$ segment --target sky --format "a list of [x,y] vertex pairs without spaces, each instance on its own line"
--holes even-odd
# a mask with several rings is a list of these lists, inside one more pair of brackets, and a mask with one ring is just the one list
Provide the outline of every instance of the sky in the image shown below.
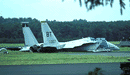
[[123,9],[123,15],[120,14],[120,9],[119,0],[114,0],[113,6],[111,9],[110,5],[104,6],[105,7],[101,6],[95,7],[95,9],[88,11],[87,10],[84,3],[84,0],[82,0],[82,7],[80,7],[79,2],[79,0],[64,0],[64,2],[61,1],[63,0],[0,0],[0,16],[3,16],[5,18],[26,18],[30,17],[34,19],[35,18],[41,21],[45,21],[47,18],[50,21],[56,20],[57,21],[73,21],[75,19],[79,20],[80,19],[84,19],[88,21],[110,21],[125,20],[130,20],[130,11],[129,0],[124,0],[126,9]]

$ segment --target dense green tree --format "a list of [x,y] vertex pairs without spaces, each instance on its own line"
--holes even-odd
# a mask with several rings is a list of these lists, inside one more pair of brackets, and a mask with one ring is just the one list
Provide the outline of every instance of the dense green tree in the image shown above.
[[[88,11],[91,10],[100,5],[102,5],[102,6],[110,4],[111,7],[113,7],[113,4],[114,0],[84,0],[84,3]],[[123,0],[119,0],[120,6],[120,12],[122,16],[123,12],[122,14],[123,10],[124,8],[125,10],[125,4]],[[79,5],[82,6],[82,0],[79,0]],[[61,0],[64,1],[66,0]],[[76,1],[77,0],[75,0],[75,1]],[[129,1],[130,3],[130,0]],[[105,2],[104,3],[104,1],[105,1]],[[88,5],[89,5],[89,6],[88,7]]]
[[[81,20],[74,20],[69,22],[65,22],[51,21],[48,20],[48,23],[55,35],[59,41],[67,41],[72,40],[79,39],[83,37],[92,37],[96,38],[101,37],[106,38],[106,40],[111,41],[118,41],[122,39],[122,37],[129,38],[130,36],[130,21],[123,21],[105,22],[106,21],[98,22],[88,22],[85,20],[79,19]],[[21,22],[25,21],[29,22],[28,26],[29,26],[35,36],[38,41],[39,42],[43,42],[43,39],[41,31],[41,26],[40,21],[36,20],[38,19],[26,18],[6,18],[0,17],[0,42],[3,43],[24,43],[23,31],[22,30]]]

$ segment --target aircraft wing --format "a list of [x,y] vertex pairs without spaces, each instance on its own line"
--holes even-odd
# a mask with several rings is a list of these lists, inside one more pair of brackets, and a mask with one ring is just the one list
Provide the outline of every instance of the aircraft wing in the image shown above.
[[87,44],[92,43],[90,44],[98,42],[96,41],[91,41],[91,40],[87,38],[83,38],[83,39],[76,40],[65,42],[60,42],[60,44],[64,44],[66,45],[62,48],[72,48],[82,46],[83,44]]

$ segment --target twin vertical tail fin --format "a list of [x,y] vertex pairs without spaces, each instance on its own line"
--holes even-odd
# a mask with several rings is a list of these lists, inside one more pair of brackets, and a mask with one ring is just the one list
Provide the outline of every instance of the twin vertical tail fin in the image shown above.
[[41,21],[41,26],[42,32],[44,43],[45,46],[54,47],[58,47],[56,46],[60,45],[57,39],[52,31],[47,23],[43,21]]
[[30,22],[22,22],[22,26],[24,37],[25,42],[25,46],[32,46],[36,44],[38,44],[38,42],[30,29],[27,24]]

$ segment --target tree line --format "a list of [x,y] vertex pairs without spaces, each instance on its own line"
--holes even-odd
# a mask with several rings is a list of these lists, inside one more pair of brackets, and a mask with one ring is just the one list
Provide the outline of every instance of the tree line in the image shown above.
[[[130,34],[130,20],[128,21],[113,21],[109,22],[101,21],[89,22],[86,20],[81,20],[83,19],[76,20],[76,19],[72,21],[66,21],[62,22],[54,20],[55,21],[52,21],[46,20],[49,25],[51,28],[56,37],[57,37],[58,41],[67,41],[72,40],[79,39],[83,37],[87,37],[102,38],[106,38],[106,40],[111,41],[120,41],[123,37],[128,38],[129,38]],[[41,31],[41,25],[40,21],[34,18],[35,19],[29,18],[3,18],[1,15],[0,20],[0,43],[24,43],[24,37],[23,35],[21,22],[29,22],[28,26],[29,26],[39,43],[42,42],[43,42],[43,37]]]

